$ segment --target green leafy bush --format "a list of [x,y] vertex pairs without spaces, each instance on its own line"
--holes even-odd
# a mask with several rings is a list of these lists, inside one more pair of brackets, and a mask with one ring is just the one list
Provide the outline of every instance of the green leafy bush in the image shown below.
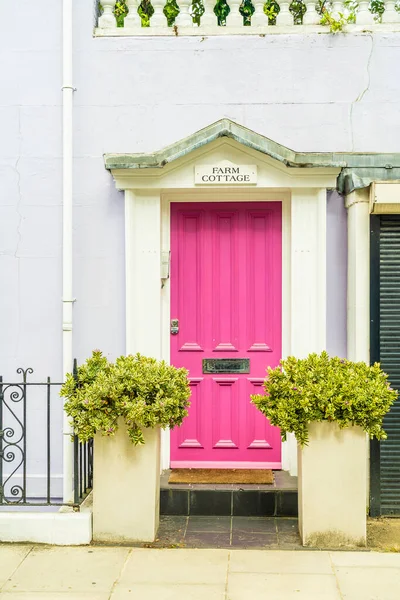
[[308,423],[327,420],[335,422],[342,428],[358,424],[371,438],[386,439],[386,434],[382,427],[383,419],[398,395],[397,391],[393,390],[387,380],[388,376],[382,371],[378,362],[371,366],[363,362],[353,362],[335,357],[331,358],[325,351],[319,355],[311,354],[305,359],[290,357],[280,362],[280,366],[267,369],[268,376],[264,383],[265,395],[255,395],[250,398],[257,408],[270,420],[271,424],[281,428],[282,439],[285,440],[287,432],[293,432],[301,445],[306,445],[308,441]]
[[83,443],[98,433],[110,437],[117,431],[119,418],[123,418],[126,424],[129,437],[135,445],[144,443],[142,428],[167,427],[172,428],[180,424],[188,413],[190,390],[186,369],[178,369],[155,359],[137,355],[121,356],[113,364],[99,351],[94,351],[89,359],[78,368],[77,376],[68,373],[65,384],[61,388],[60,395],[66,398],[65,409],[68,416],[72,417],[75,432]]

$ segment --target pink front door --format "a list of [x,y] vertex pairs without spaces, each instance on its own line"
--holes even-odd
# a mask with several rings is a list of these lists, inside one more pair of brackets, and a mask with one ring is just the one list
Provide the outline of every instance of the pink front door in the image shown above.
[[[262,384],[267,366],[276,366],[281,358],[281,202],[262,203],[172,203],[171,208],[171,325],[177,326],[178,331],[171,329],[171,364],[188,368],[192,393],[189,414],[182,426],[171,432],[171,467],[281,468],[281,445],[279,429],[270,425],[263,415],[250,403],[250,394],[263,392]],[[216,359],[235,359],[230,362]]]

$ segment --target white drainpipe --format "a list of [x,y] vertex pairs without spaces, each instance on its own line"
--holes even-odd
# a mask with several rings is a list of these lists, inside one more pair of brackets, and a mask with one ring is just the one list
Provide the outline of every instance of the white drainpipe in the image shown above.
[[[72,83],[72,0],[63,0],[63,84],[62,88],[63,96],[63,268],[63,375],[72,371],[73,364],[72,349],[72,317],[73,307],[72,284],[72,179],[73,154],[72,131],[73,96],[74,89]],[[71,440],[72,427],[64,412],[63,423],[63,502],[71,502],[73,495],[73,444]]]

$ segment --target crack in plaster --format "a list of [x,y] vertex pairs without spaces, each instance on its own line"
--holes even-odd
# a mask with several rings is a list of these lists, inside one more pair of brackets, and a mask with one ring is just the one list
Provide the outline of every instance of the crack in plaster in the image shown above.
[[351,145],[352,152],[354,152],[354,139],[353,116],[353,111],[355,104],[361,102],[364,96],[369,89],[371,80],[370,73],[370,66],[373,52],[374,48],[374,39],[372,35],[368,35],[371,41],[371,45],[366,67],[366,83],[364,87],[360,92],[355,100],[351,103],[350,108],[350,113],[349,117],[350,121]]

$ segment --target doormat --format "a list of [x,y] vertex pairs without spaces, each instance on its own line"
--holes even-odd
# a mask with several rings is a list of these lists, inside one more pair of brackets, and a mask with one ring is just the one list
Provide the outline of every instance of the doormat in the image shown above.
[[274,479],[272,470],[268,469],[194,469],[172,469],[169,479],[169,484],[176,484],[181,483],[190,484],[273,484]]

